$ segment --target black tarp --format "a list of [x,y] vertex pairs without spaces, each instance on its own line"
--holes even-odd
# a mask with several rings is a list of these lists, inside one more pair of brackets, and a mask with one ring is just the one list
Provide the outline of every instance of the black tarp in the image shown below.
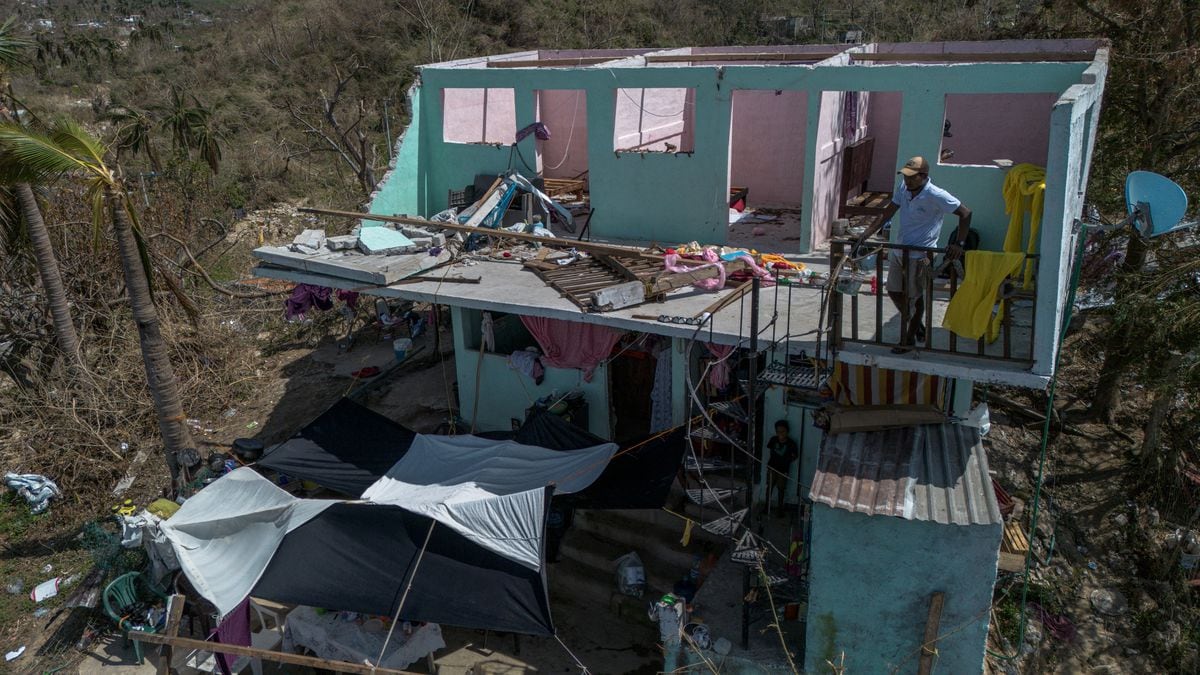
[[[346,495],[358,497],[374,482],[385,475],[410,447],[415,433],[378,413],[347,399],[343,399],[286,442],[273,449],[257,463],[290,476],[312,481]],[[576,508],[609,509],[662,508],[686,450],[684,429],[680,429],[646,442],[631,443],[632,450],[621,450],[592,485],[577,494],[557,496],[555,500]],[[593,447],[607,441],[544,410],[535,410],[515,433],[504,432],[493,435],[498,438],[510,438],[518,443],[565,451]]]
[[[286,536],[250,595],[270,600],[393,617],[433,520],[395,506],[359,503],[337,503]],[[540,573],[481,547],[444,525],[435,525],[400,615],[403,620],[433,622],[463,627],[541,635],[554,634],[544,572],[544,551]],[[553,489],[546,488],[547,501]]]
[[343,398],[288,440],[268,451],[256,464],[290,476],[315,482],[328,489],[357,498],[373,483],[385,474],[407,451],[415,436],[415,432],[347,398]]
[[[657,509],[663,506],[679,469],[685,447],[684,429],[680,428],[647,442],[630,443],[631,450],[621,449],[594,483],[580,492],[556,496],[555,500],[575,508],[594,509]],[[547,411],[535,411],[516,432],[513,440],[519,443],[566,451],[590,447],[607,442]]]

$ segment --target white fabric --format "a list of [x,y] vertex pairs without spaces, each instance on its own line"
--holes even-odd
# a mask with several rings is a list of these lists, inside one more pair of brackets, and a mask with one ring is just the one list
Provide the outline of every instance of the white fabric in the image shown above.
[[[362,495],[364,500],[397,506],[434,519],[482,546],[534,570],[539,570],[546,486],[553,485],[558,492],[571,493],[587,487],[599,476],[618,447],[612,443],[566,452],[469,436],[447,437],[418,435],[406,455]],[[216,606],[223,616],[235,608],[258,582],[285,535],[339,501],[297,499],[246,466],[223,476],[188,500],[172,518],[159,524],[162,533],[169,540],[178,562],[197,591]]]
[[535,570],[540,569],[540,548],[544,519],[544,487],[508,495],[496,495],[471,484],[444,486],[430,486],[414,485],[384,478],[379,482],[388,481],[377,496],[369,497],[372,502],[395,505],[433,519],[485,548]]
[[574,451],[559,451],[507,441],[497,441],[474,436],[437,436],[417,434],[407,453],[388,471],[386,476],[363,493],[364,500],[380,501],[387,480],[392,479],[415,485],[452,485],[472,483],[495,495],[509,494],[554,485],[556,493],[572,493],[586,488],[602,473],[617,448],[615,443],[607,443]]
[[378,503],[395,505],[431,518],[490,550],[535,570],[540,568],[540,545],[544,520],[544,487],[552,484],[559,493],[577,492],[587,487],[600,475],[617,448],[616,444],[608,443],[580,450],[562,452],[505,441],[497,441],[471,436],[435,436],[417,435],[408,451],[386,474],[363,493],[363,499]]
[[143,548],[147,553],[151,568],[152,578],[158,581],[163,580],[167,574],[180,569],[180,565],[170,541],[165,535],[162,529],[163,519],[144,509],[138,514],[144,523],[141,540]]
[[[305,646],[322,658],[360,664],[365,662],[373,664],[380,654],[387,636],[387,626],[375,633],[352,621],[346,621],[335,611],[318,616],[312,607],[300,606],[288,614],[285,625],[283,649],[291,652],[295,646]],[[398,625],[393,633],[386,652],[377,667],[403,669],[425,656],[445,647],[440,626],[434,622],[414,628],[412,634],[406,638]]]
[[196,590],[215,605],[223,616],[232,610],[247,596],[266,568],[284,536],[337,502],[333,500],[304,500],[295,498],[248,467],[242,467],[217,480],[186,501],[176,514],[160,524],[161,532],[170,540],[178,561]]

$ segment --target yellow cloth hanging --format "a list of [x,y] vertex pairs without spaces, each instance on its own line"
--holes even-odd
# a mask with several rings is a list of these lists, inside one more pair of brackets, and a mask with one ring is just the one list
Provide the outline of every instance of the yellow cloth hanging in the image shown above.
[[[1045,186],[1045,168],[1027,163],[1014,165],[1007,173],[1002,191],[1005,202],[1005,210],[1010,219],[1004,245],[1004,252],[1017,253],[1022,252],[1022,245],[1025,214],[1030,214],[1029,236],[1026,252],[1032,254],[1036,252],[1044,204]],[[1033,265],[1031,261],[1026,264],[1024,275],[1023,288],[1029,291],[1033,286]]]
[[686,520],[684,530],[680,541],[680,545],[685,547],[689,545],[690,543],[694,522],[691,519]]
[[1006,278],[1020,268],[1024,255],[1019,252],[1004,253],[972,250],[966,252],[966,277],[950,301],[941,325],[963,338],[978,339],[987,333],[989,342],[996,340],[1005,308],[1002,300],[998,312],[993,318],[992,309],[996,302],[997,291]]

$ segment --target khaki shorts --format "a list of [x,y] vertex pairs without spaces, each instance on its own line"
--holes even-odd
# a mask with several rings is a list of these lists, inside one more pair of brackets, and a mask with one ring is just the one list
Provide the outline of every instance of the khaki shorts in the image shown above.
[[905,275],[903,254],[889,254],[887,275],[885,289],[890,293],[906,293],[911,308],[916,300],[923,296],[924,285],[923,281],[927,276],[926,271],[929,267],[929,259],[925,256],[909,258],[907,274]]

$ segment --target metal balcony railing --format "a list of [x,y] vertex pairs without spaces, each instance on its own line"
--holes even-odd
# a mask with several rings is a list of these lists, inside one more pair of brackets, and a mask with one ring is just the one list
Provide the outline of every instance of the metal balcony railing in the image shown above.
[[[946,249],[877,242],[867,244],[870,252],[853,259],[850,254],[857,242],[843,239],[831,241],[831,283],[836,285],[830,295],[831,343],[840,349],[853,344],[865,344],[904,348],[911,351],[970,356],[1027,364],[1034,362],[1034,337],[1036,325],[1036,289],[1024,290],[1020,287],[1025,268],[1031,266],[1036,279],[1039,254],[1026,254],[1020,270],[1001,285],[997,300],[1004,299],[1005,309],[999,321],[999,335],[989,343],[987,333],[977,340],[962,338],[940,325],[946,306],[962,284],[961,271],[953,265],[943,265]],[[905,334],[916,308],[908,284],[903,284],[902,300],[898,305],[889,297],[885,281],[890,251],[899,251],[906,279],[915,265],[927,265],[930,274],[917,274],[914,282],[924,300],[921,307],[925,332],[922,341]],[[873,312],[873,321],[863,312]]]

